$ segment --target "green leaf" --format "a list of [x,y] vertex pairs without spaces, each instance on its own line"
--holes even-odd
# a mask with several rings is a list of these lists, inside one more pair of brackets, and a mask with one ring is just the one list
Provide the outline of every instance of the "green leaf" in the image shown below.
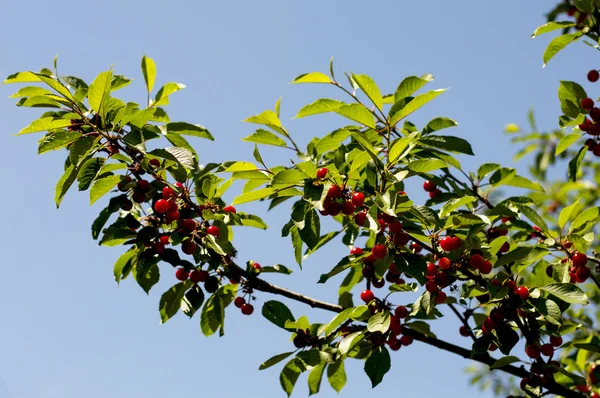
[[100,157],[95,157],[97,158],[92,158],[83,163],[81,167],[77,176],[78,182],[78,189],[81,191],[87,190],[98,174],[99,171],[106,162],[106,158]]
[[574,5],[581,11],[588,14],[592,14],[594,11],[594,1],[592,0],[573,0],[573,5]]
[[278,354],[270,358],[264,362],[259,366],[259,370],[263,370],[268,368],[278,363],[287,358],[294,353],[293,351],[289,352]]
[[275,146],[284,147],[286,146],[286,142],[283,139],[271,132],[263,129],[259,129],[252,134],[247,137],[243,138],[242,141]]
[[453,199],[447,202],[442,208],[440,212],[440,217],[445,217],[455,210],[464,205],[477,201],[477,198],[472,196],[465,196],[458,199]]
[[547,292],[568,303],[573,304],[577,304],[588,305],[588,300],[586,294],[577,286],[573,284],[569,283],[553,283],[540,287],[540,289]]
[[327,367],[327,374],[328,380],[332,388],[338,393],[342,390],[346,383],[347,379],[343,360],[339,360],[331,364]]
[[376,84],[373,79],[366,75],[360,75],[352,74],[352,77],[359,87],[367,96],[380,111],[383,107],[383,100],[382,95],[380,90]]
[[45,83],[53,89],[59,94],[70,102],[74,102],[74,98],[73,96],[67,87],[53,77],[48,76],[43,74],[37,73],[36,75],[39,79]]
[[90,107],[100,116],[103,122],[104,122],[106,114],[106,107],[110,98],[111,83],[112,77],[112,71],[107,71],[99,74],[90,85],[88,92],[88,99]]
[[58,181],[56,185],[55,192],[55,202],[58,209],[62,200],[64,196],[75,180],[77,176],[78,169],[71,164],[65,171],[64,173]]
[[560,22],[552,21],[538,27],[533,33],[531,37],[534,38],[540,35],[551,32],[557,30],[566,28],[577,25],[575,23],[566,21]]
[[239,204],[246,203],[258,200],[263,199],[269,196],[274,192],[273,188],[264,188],[245,193],[237,197],[233,200],[232,204]]
[[543,55],[544,68],[548,62],[559,52],[569,44],[574,41],[578,39],[583,33],[576,33],[574,34],[565,34],[557,37],[552,40],[547,47]]
[[200,125],[197,125],[184,122],[172,122],[161,126],[161,130],[162,130],[169,134],[175,134],[191,136],[208,139],[214,142],[214,138],[212,135],[206,128]]
[[478,168],[477,175],[479,179],[482,179],[487,175],[501,168],[501,165],[494,163],[487,163],[483,164]]
[[577,344],[573,344],[573,347],[584,350],[597,353],[600,353],[600,346],[592,344],[580,343],[575,343]]
[[561,138],[556,148],[555,156],[560,154],[566,150],[572,145],[580,138],[581,138],[581,134],[577,133],[573,133],[564,136]]
[[45,136],[40,142],[38,149],[38,154],[42,154],[46,152],[63,148],[69,144],[83,137],[80,132],[73,132],[61,130],[54,133],[50,133]]
[[164,323],[177,314],[181,306],[182,301],[186,292],[189,287],[189,283],[181,282],[174,285],[161,296],[159,304],[159,310],[161,318],[161,323]]
[[320,72],[312,72],[297,76],[290,84],[309,83],[333,83],[331,79],[325,74]]
[[123,177],[119,175],[112,175],[96,180],[90,190],[90,206],[94,203],[100,198],[109,192],[120,182]]
[[377,347],[371,354],[365,363],[364,369],[366,373],[370,379],[373,387],[377,386],[383,379],[384,375],[390,370],[391,366],[391,362],[389,353],[386,347]]
[[327,326],[325,330],[325,335],[328,335],[334,331],[350,318],[350,316],[354,310],[354,307],[350,308],[348,308],[342,311],[341,313],[337,314]]
[[453,152],[462,153],[470,155],[474,155],[470,143],[464,139],[452,136],[444,136],[428,135],[423,137],[419,141],[420,143],[427,146],[449,151]]
[[390,314],[386,311],[384,312],[379,312],[369,318],[367,326],[368,331],[373,333],[377,332],[384,333],[389,329],[390,323]]
[[507,178],[503,183],[504,185],[523,188],[528,189],[539,191],[544,191],[543,187],[538,183],[530,180],[524,177],[517,175],[515,175],[510,178]]
[[319,391],[326,365],[325,363],[321,363],[313,368],[309,374],[308,379],[309,392],[309,396],[318,393]]
[[447,128],[454,127],[458,126],[458,122],[452,119],[443,117],[438,117],[433,119],[427,124],[423,130],[423,135],[428,134],[435,131],[441,130]]
[[555,325],[560,326],[561,324],[561,317],[562,313],[558,305],[554,301],[547,299],[542,299],[530,298],[530,303],[543,315],[546,320]]
[[24,83],[28,83],[41,82],[41,79],[35,74],[31,72],[25,71],[27,72],[20,72],[9,75],[3,82],[2,84]]
[[268,320],[277,326],[285,329],[285,324],[288,320],[294,322],[295,318],[287,306],[278,301],[272,300],[264,303],[262,310],[262,315]]
[[285,266],[280,264],[276,264],[272,266],[263,266],[262,269],[262,273],[277,273],[289,275],[289,274],[293,273],[293,271]]
[[153,88],[155,82],[156,74],[156,66],[154,60],[146,56],[143,56],[141,66],[143,74],[147,89],[148,94],[150,94]]
[[573,213],[579,204],[580,200],[580,198],[578,198],[575,202],[568,206],[562,209],[559,215],[558,224],[561,229],[565,227],[566,223],[572,219]]
[[274,175],[272,182],[273,186],[278,185],[296,185],[302,183],[308,176],[300,170],[294,169],[285,169]]
[[135,249],[130,249],[119,257],[115,263],[113,272],[114,274],[115,280],[118,284],[120,282],[133,266],[135,260],[136,254]]
[[542,231],[548,231],[548,227],[546,223],[538,213],[528,206],[519,204],[516,204],[516,206],[529,220],[542,229]]
[[429,82],[433,81],[433,77],[431,74],[427,74],[420,77],[414,76],[410,76],[405,78],[398,86],[394,95],[394,102],[397,102],[402,99],[410,96],[417,91],[422,87]]
[[490,369],[494,369],[501,368],[512,363],[518,362],[522,361],[517,357],[513,356],[505,356],[495,361],[490,367]]
[[568,167],[568,175],[570,181],[576,181],[578,172],[580,168],[582,162],[588,149],[587,146],[583,146],[579,151],[577,155],[569,162]]
[[181,310],[190,318],[192,318],[196,312],[200,309],[205,299],[204,293],[199,285],[193,285],[191,289],[186,292],[181,303]]
[[280,374],[280,384],[282,388],[286,393],[288,397],[290,397],[298,378],[302,371],[301,370],[297,363],[298,361],[295,357],[285,364]]
[[396,102],[392,107],[389,114],[390,120],[390,124],[393,126],[406,117],[432,100],[438,96],[447,89],[436,89],[438,90],[433,90],[415,97],[409,102],[405,104],[400,100],[402,102]]
[[169,82],[159,89],[155,97],[154,102],[150,105],[153,107],[168,105],[169,101],[169,96],[174,93],[186,87],[185,85],[179,83]]
[[70,119],[56,119],[53,117],[45,117],[33,121],[30,125],[26,127],[21,130],[15,135],[19,135],[32,133],[44,131],[49,131],[67,127],[71,125]]
[[448,164],[442,160],[435,158],[425,159],[416,160],[411,162],[407,165],[408,169],[414,172],[419,173],[426,173],[442,168],[447,168]]
[[574,220],[571,224],[570,230],[576,230],[588,222],[595,221],[600,214],[600,209],[597,207],[590,207],[579,214]]
[[359,104],[353,103],[343,105],[337,108],[334,112],[349,119],[359,123],[367,127],[375,129],[375,120],[374,116],[371,111]]
[[389,159],[390,163],[393,163],[400,158],[400,155],[408,148],[411,143],[415,141],[417,135],[414,133],[406,137],[401,138],[393,142],[393,143],[389,151]]
[[308,116],[325,113],[334,112],[342,106],[347,104],[343,102],[331,99],[324,98],[316,100],[316,101],[301,108],[298,113],[294,118],[302,118]]

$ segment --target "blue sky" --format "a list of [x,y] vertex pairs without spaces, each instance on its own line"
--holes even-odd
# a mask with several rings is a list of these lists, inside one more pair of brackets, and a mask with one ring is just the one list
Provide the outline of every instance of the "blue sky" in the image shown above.
[[[157,86],[168,81],[183,82],[187,88],[171,97],[170,118],[207,125],[218,141],[193,141],[203,162],[252,158],[252,145],[239,141],[254,130],[240,120],[269,108],[283,95],[282,120],[300,143],[330,131],[342,121],[333,116],[290,120],[302,105],[333,94],[329,87],[287,85],[295,76],[308,71],[326,71],[330,57],[334,55],[337,72],[368,73],[385,92],[391,92],[404,76],[431,73],[437,78],[430,86],[452,88],[412,118],[419,126],[436,115],[456,118],[460,126],[450,133],[471,140],[477,157],[461,158],[466,169],[492,161],[514,166],[509,138],[501,133],[506,122],[525,124],[527,109],[534,107],[540,128],[555,128],[559,110],[556,92],[559,80],[583,80],[591,65],[584,63],[583,45],[568,49],[543,70],[541,56],[549,38],[529,39],[532,30],[543,21],[543,14],[552,3],[509,0],[498,2],[432,0],[426,3],[413,1],[277,2],[134,1],[46,2],[35,0],[3,4],[4,22],[0,25],[1,77],[17,71],[49,67],[58,52],[60,73],[79,75],[89,80],[114,63],[116,71],[137,80],[118,95],[143,103],[145,96],[139,65],[143,53],[154,58],[158,66]],[[0,398],[209,397],[284,397],[278,382],[278,366],[259,373],[260,362],[291,347],[286,333],[271,326],[258,313],[248,318],[233,310],[228,312],[225,338],[201,336],[198,317],[189,321],[181,315],[160,326],[157,306],[160,294],[175,281],[169,266],[164,267],[163,279],[148,296],[129,278],[118,287],[112,277],[112,265],[122,249],[98,247],[91,239],[89,227],[102,204],[89,208],[86,194],[71,192],[57,211],[53,201],[54,184],[61,174],[64,152],[36,156],[37,136],[12,137],[39,112],[14,107],[12,100],[0,101],[3,129],[0,139],[5,167],[4,226],[2,233],[3,262],[0,291],[4,321],[0,333],[0,379]],[[375,393],[388,395],[461,397],[475,395],[462,371],[470,362],[417,343],[394,354],[392,369]],[[290,213],[283,207],[265,215],[270,231],[236,231],[235,243],[240,251],[240,260],[253,259],[263,264],[283,263],[297,270],[293,277],[273,277],[272,281],[329,301],[335,301],[338,279],[325,286],[314,284],[321,273],[328,270],[347,249],[338,243],[309,258],[302,272],[294,265],[289,241],[279,239],[279,232]],[[350,381],[340,396],[350,398],[371,395],[370,382],[361,370],[362,362],[347,364]],[[458,335],[458,321],[449,317],[432,325],[438,336],[466,346],[469,342]],[[312,321],[326,321],[330,315],[289,304],[296,316],[307,314]],[[269,164],[286,163],[288,152],[266,149],[263,154]],[[307,396],[306,381],[302,376],[294,396]],[[425,198],[415,182],[408,192],[414,199]],[[240,206],[245,210],[265,214],[265,205]],[[338,395],[323,383],[321,397],[333,397]],[[3,99],[17,90],[15,86],[0,87]],[[272,297],[259,293],[257,306]]]

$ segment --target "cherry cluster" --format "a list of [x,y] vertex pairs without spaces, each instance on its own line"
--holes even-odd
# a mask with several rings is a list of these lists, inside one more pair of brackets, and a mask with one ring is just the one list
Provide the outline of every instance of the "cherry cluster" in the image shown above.
[[[347,188],[333,184],[328,190],[324,203],[324,210],[319,211],[322,216],[336,216],[341,213],[345,215],[351,215],[355,213],[355,210],[363,207],[365,199],[365,195],[361,192],[355,192],[351,194]],[[322,168],[317,171],[317,179],[325,179],[329,172],[327,168]],[[366,220],[366,213],[363,213],[365,218]]]

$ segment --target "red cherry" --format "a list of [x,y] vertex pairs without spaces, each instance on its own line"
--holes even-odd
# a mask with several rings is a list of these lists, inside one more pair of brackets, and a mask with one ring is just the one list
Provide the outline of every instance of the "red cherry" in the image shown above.
[[489,316],[484,320],[484,324],[483,324],[487,330],[491,331],[496,329],[497,325],[495,321],[490,317]]
[[218,238],[220,235],[220,230],[217,226],[213,225],[212,225],[208,227],[206,231],[207,233],[208,234]]
[[552,356],[554,352],[554,347],[550,344],[543,344],[541,347],[541,353],[545,356]]
[[458,237],[457,236],[453,236],[452,238],[453,246],[453,250],[457,250],[461,248],[462,246],[462,240]]
[[146,195],[142,192],[138,191],[134,191],[132,197],[133,201],[137,203],[142,203],[146,201],[147,200]]
[[199,270],[192,270],[189,275],[189,279],[194,283],[198,283],[204,281],[205,279],[203,273],[203,271]]
[[525,286],[520,286],[516,289],[515,293],[523,300],[527,300],[529,297],[529,289]]
[[241,306],[241,310],[242,314],[246,315],[250,315],[253,313],[254,309],[255,308],[251,305],[253,304],[246,303]]
[[468,337],[471,335],[470,329],[465,326],[461,326],[459,329],[459,332],[461,336]]
[[595,122],[599,122],[600,120],[600,108],[596,107],[595,107],[591,109],[589,114],[590,114],[591,119]]
[[361,300],[365,302],[366,303],[368,303],[374,300],[375,298],[374,293],[370,290],[364,290],[360,295]]
[[353,255],[358,256],[363,254],[363,252],[362,248],[356,247],[355,247],[351,249],[350,254]]
[[333,185],[329,188],[327,196],[333,199],[339,198],[341,196],[342,192],[342,188],[337,185]]
[[124,192],[129,190],[128,186],[131,182],[132,180],[130,176],[126,176],[118,183],[117,187],[120,191]]
[[540,347],[534,344],[529,344],[531,345],[527,345],[525,351],[527,356],[528,356],[531,358],[539,358],[541,353],[540,348]]
[[399,191],[398,190],[397,195],[403,196],[407,195],[405,191]]
[[529,379],[527,378],[523,378],[520,382],[520,388],[521,390],[525,391],[528,389],[526,388],[529,383]]
[[578,252],[576,252],[572,257],[572,262],[575,267],[581,267],[585,266],[588,262],[588,258],[586,254]]
[[512,291],[516,291],[517,287],[515,282],[511,280],[508,280],[505,282],[508,288]]
[[492,343],[491,343],[488,348],[489,351],[495,351],[499,348],[498,347],[496,344]]
[[358,207],[362,207],[364,204],[365,199],[365,195],[361,192],[354,192],[351,199],[354,206]]
[[350,201],[345,201],[341,206],[341,210],[343,214],[348,215],[352,215],[354,212],[355,208],[354,204]]
[[142,179],[137,182],[137,188],[141,190],[142,192],[146,192],[149,191],[150,187],[149,181]]
[[323,179],[327,176],[328,172],[328,169],[326,168],[321,168],[317,171],[316,175],[318,179]]
[[178,207],[177,203],[173,200],[168,200],[167,203],[168,207],[167,209],[167,213],[171,213],[177,211],[178,211]]
[[327,211],[329,214],[330,215],[334,217],[338,215],[341,211],[341,206],[336,202],[331,202],[327,207]]
[[438,260],[438,265],[440,269],[445,270],[450,269],[452,265],[452,263],[450,259],[446,257],[443,257]]
[[435,283],[440,287],[446,287],[449,283],[449,275],[444,272],[439,272],[435,275],[434,279]]
[[185,187],[181,182],[177,181],[176,183],[175,181],[175,186],[181,190],[181,191],[185,191],[186,189]]
[[161,163],[158,159],[152,159],[149,161],[149,165],[150,165],[154,167],[159,167]]
[[540,227],[536,225],[535,224],[532,228],[533,230],[537,232],[541,232],[542,231]]
[[505,242],[501,247],[499,250],[500,253],[504,253],[509,251],[510,250],[510,246],[509,242]]
[[377,220],[379,225],[380,225],[380,230],[381,232],[385,231],[387,225],[385,221],[381,218]]
[[594,106],[594,100],[590,98],[585,98],[581,100],[581,107],[585,110],[591,110]]
[[584,266],[579,268],[576,272],[576,278],[577,282],[582,283],[584,282],[590,277],[591,273],[590,269],[586,266]]
[[469,262],[470,266],[475,269],[478,269],[485,264],[485,260],[481,255],[477,254],[474,254],[470,257]]
[[194,242],[190,240],[187,240],[182,243],[182,250],[184,253],[188,255],[193,255],[191,254],[195,253],[197,246]]
[[357,225],[360,226],[364,226],[367,217],[367,213],[365,212],[359,212],[354,216],[354,220]]
[[373,280],[372,282],[372,286],[375,288],[382,288],[385,284],[385,280],[383,279],[379,279],[381,280]]
[[164,187],[162,193],[162,197],[165,199],[169,199],[176,196],[176,195],[172,188],[168,187]]
[[429,195],[430,199],[434,199],[443,193],[442,192],[442,191],[438,189],[435,190],[430,192],[429,191]]
[[162,199],[160,199],[156,201],[154,205],[154,208],[156,212],[162,214],[166,212],[168,208],[168,204],[166,200]]
[[223,209],[224,212],[231,213],[237,213],[237,212],[234,206],[228,205],[230,206],[225,206]]
[[165,222],[168,224],[170,224],[176,221],[180,218],[180,214],[179,211],[175,210],[177,211],[169,212],[166,215]]
[[[597,145],[593,147],[592,152],[595,156],[600,157],[600,145]],[[599,127],[599,135],[600,133],[600,125],[598,125]],[[594,126],[596,126],[595,124]]]
[[404,306],[399,306],[395,309],[394,313],[397,318],[402,319],[406,318],[409,314],[408,309]]
[[175,274],[176,278],[181,281],[184,281],[188,279],[189,275],[189,273],[183,268],[177,268]]
[[390,232],[393,233],[400,233],[402,230],[402,223],[399,221],[395,220],[391,222],[390,222],[388,226]]
[[184,231],[185,232],[189,234],[195,231],[197,227],[196,221],[192,219],[184,219],[183,221],[182,219],[180,224]]
[[438,304],[442,304],[446,302],[447,296],[445,292],[441,291],[439,291],[435,299],[435,302]]
[[408,335],[403,335],[400,339],[400,343],[405,346],[407,346],[413,343],[413,337]]
[[377,244],[373,246],[372,251],[373,256],[377,259],[380,259],[386,257],[387,253],[387,249],[384,245],[378,244]]
[[501,287],[502,286],[502,282],[498,279],[497,278],[493,278],[491,282],[492,285],[497,287]]
[[589,392],[590,388],[586,385],[577,385],[576,388],[579,392],[585,393]]
[[600,77],[600,72],[599,74],[598,70],[590,70],[587,75],[588,81],[593,82],[594,82],[598,81]]
[[580,129],[581,130],[585,132],[589,132],[590,129],[592,124],[591,125],[591,121],[588,119],[586,119],[583,123],[578,126]]
[[170,239],[169,235],[162,235],[164,236],[160,236],[159,241],[164,245],[168,245],[170,243]]
[[479,268],[480,273],[485,275],[489,274],[492,270],[493,267],[492,266],[491,262],[487,261],[485,261]]
[[234,299],[234,304],[237,308],[241,308],[246,302],[247,301],[243,298],[245,297],[239,297],[239,296]]
[[563,338],[560,336],[550,336],[550,342],[554,347],[558,347],[562,345],[563,343]]
[[414,242],[409,246],[415,253],[420,253],[422,251],[422,247],[418,244]]
[[442,249],[443,250],[448,252],[451,251],[455,250],[455,243],[452,237],[448,236],[446,236],[440,240],[440,245]]
[[431,293],[433,293],[437,291],[438,287],[435,281],[433,280],[429,280],[425,285],[427,291]]
[[596,123],[592,124],[591,124],[589,128],[589,134],[595,136],[596,136],[600,135],[600,125]]
[[394,235],[393,240],[394,244],[399,247],[404,246],[409,242],[410,238],[407,233],[401,232]]
[[427,275],[432,276],[434,276],[437,272],[437,267],[434,263],[428,262],[427,265],[427,269],[426,271]]
[[600,398],[600,394],[596,392],[593,392],[590,397],[591,398]]
[[426,180],[423,184],[423,189],[427,192],[432,192],[436,190],[437,189],[437,185],[433,182],[429,180]]

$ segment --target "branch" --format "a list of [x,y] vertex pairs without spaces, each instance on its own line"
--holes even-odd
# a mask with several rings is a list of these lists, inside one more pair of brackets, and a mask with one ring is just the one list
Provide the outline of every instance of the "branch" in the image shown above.
[[[265,292],[286,297],[309,305],[314,308],[318,308],[337,313],[341,312],[345,309],[338,305],[329,303],[315,299],[275,285],[250,275],[243,269],[235,263],[230,263],[229,266],[251,281],[250,284],[254,289]],[[458,355],[464,358],[479,362],[491,366],[497,360],[487,354],[472,357],[471,350],[431,337],[404,326],[403,334],[408,335],[421,342],[429,345]],[[568,398],[582,398],[587,396],[569,389],[553,381],[549,381],[541,386],[553,393]],[[517,377],[524,378],[529,377],[530,373],[522,367],[516,367],[511,365],[496,368]]]

